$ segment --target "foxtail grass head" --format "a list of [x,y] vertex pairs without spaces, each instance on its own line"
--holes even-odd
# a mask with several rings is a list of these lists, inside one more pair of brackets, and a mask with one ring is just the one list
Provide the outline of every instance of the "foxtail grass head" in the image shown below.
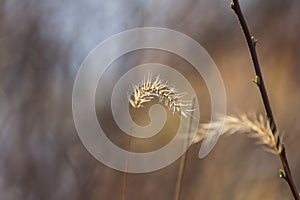
[[158,98],[159,102],[168,107],[170,111],[174,114],[176,112],[185,117],[188,115],[191,110],[187,108],[191,105],[191,101],[182,100],[186,93],[180,93],[178,89],[175,88],[175,86],[171,86],[168,82],[163,80],[158,76],[154,80],[150,74],[148,77],[144,79],[141,83],[133,86],[133,93],[130,95],[128,95],[128,100],[132,107],[137,108],[143,107],[143,104],[151,101],[155,98]]
[[262,115],[257,116],[254,113],[250,114],[244,114],[237,117],[230,116],[226,116],[225,119],[224,124],[220,121],[216,121],[211,123],[203,124],[201,126],[198,134],[194,139],[194,144],[200,141],[204,138],[206,133],[208,129],[218,129],[223,126],[222,134],[229,135],[235,134],[237,133],[246,134],[248,137],[256,139],[256,143],[265,146],[267,151],[277,154],[280,154],[283,148],[282,141],[280,137],[279,132],[273,133],[268,119]]

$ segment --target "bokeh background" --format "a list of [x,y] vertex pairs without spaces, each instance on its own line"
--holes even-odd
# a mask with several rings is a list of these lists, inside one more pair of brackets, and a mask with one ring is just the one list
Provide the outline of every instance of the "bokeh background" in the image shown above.
[[[71,107],[72,89],[76,73],[82,61],[97,44],[112,35],[128,29],[146,26],[158,26],[172,29],[185,33],[203,45],[216,63],[223,77],[227,95],[227,103],[228,113],[254,111],[258,113],[264,112],[258,90],[251,81],[254,77],[254,72],[246,45],[236,17],[229,6],[230,0],[142,0],[114,0],[106,1],[88,0],[84,1],[76,0],[0,0],[0,196],[0,200],[39,199],[61,199],[116,200],[121,199],[123,173],[110,169],[93,158],[81,143],[74,126]],[[257,47],[262,69],[276,120],[280,131],[285,133],[284,138],[291,169],[297,186],[300,189],[300,158],[299,153],[300,133],[300,67],[300,1],[296,0],[241,0],[241,4],[252,32],[259,40]],[[285,180],[279,178],[278,171],[281,166],[279,158],[263,150],[247,137],[240,135],[221,138],[212,152],[203,160],[198,159],[199,143],[189,149],[181,199],[188,200],[204,199],[215,200],[293,199]],[[161,170],[145,174],[128,174],[126,199],[132,200],[173,199],[179,163],[179,161]],[[203,121],[209,120],[209,97],[200,93],[206,87],[185,65],[179,58],[165,54],[159,57],[159,52],[144,51],[134,53],[115,66],[108,75],[117,78],[124,70],[123,65],[146,63],[154,60],[176,65],[192,83],[196,83],[202,100],[200,107]],[[111,136],[113,140],[121,146],[126,143],[126,138]],[[99,118],[104,117],[109,123],[107,112],[98,112]],[[114,122],[105,124],[114,131]]]

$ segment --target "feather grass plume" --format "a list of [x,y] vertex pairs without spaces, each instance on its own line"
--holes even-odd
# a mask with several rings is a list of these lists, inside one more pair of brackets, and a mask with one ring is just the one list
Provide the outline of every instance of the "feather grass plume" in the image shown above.
[[146,78],[148,79],[144,78],[143,82],[137,85],[133,85],[133,90],[134,90],[132,95],[128,95],[128,99],[131,105],[135,108],[139,108],[143,106],[143,103],[149,102],[157,97],[160,103],[162,103],[171,110],[173,114],[177,112],[186,118],[191,110],[187,109],[191,105],[191,101],[186,101],[182,99],[187,93],[180,93],[179,90],[172,86],[166,81],[163,81],[158,75],[153,81],[151,74]]
[[262,115],[257,116],[253,113],[251,114],[244,114],[237,117],[230,116],[226,116],[223,125],[222,120],[213,122],[209,124],[202,124],[200,128],[199,133],[194,140],[194,144],[200,141],[204,138],[206,133],[208,129],[218,129],[223,127],[222,134],[229,135],[239,133],[246,134],[248,137],[256,139],[257,144],[265,145],[267,151],[269,151],[275,154],[280,154],[283,148],[283,144],[281,142],[280,136],[278,132],[274,135],[270,126],[268,119]]

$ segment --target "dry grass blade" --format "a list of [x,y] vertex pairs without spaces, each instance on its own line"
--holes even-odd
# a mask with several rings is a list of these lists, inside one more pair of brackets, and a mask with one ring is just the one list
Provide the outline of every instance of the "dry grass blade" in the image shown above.
[[200,128],[199,133],[194,140],[194,143],[201,141],[204,137],[208,129],[213,129],[211,130],[223,128],[222,134],[230,135],[238,133],[246,134],[248,136],[257,140],[256,144],[261,144],[267,146],[266,150],[276,154],[280,154],[283,148],[278,131],[274,136],[269,122],[265,116],[261,115],[258,116],[254,114],[243,114],[238,117],[228,116],[225,117],[224,123],[223,125],[222,120],[213,122],[208,124],[202,124]]

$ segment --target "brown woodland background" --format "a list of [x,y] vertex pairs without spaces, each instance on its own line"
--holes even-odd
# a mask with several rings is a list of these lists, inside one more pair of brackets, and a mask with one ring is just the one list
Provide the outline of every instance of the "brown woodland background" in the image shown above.
[[[75,0],[0,0],[0,200],[17,200],[21,199],[36,200],[84,199],[91,200],[121,199],[121,193],[123,174],[105,166],[93,158],[82,144],[75,129],[72,113],[72,89],[77,70],[85,57],[97,44],[113,34],[132,28],[147,26],[158,26],[172,29],[185,33],[203,45],[216,63],[223,77],[226,90],[228,113],[252,111],[263,113],[263,107],[258,90],[251,81],[255,76],[247,47],[235,15],[229,6],[230,0],[156,0],[115,0],[105,1],[89,0],[85,1]],[[300,0],[241,0],[241,4],[252,32],[259,40],[257,48],[273,110],[280,130],[285,133],[284,141],[296,185],[300,189],[300,158],[299,154],[300,138],[300,67]],[[202,160],[198,159],[199,144],[193,146],[189,149],[187,166],[182,189],[182,199],[189,200],[203,199],[216,200],[252,200],[257,199],[272,200],[293,199],[285,181],[279,178],[278,171],[281,166],[278,157],[264,151],[245,136],[236,135],[221,138],[209,156]],[[173,199],[179,161],[157,172],[143,174],[130,174],[128,178],[126,198],[130,200]],[[117,64],[108,74],[113,77],[122,72],[122,66],[152,61],[159,53],[147,51],[137,52]],[[191,71],[184,69],[181,60],[166,54],[159,58],[164,63],[177,65],[198,88],[205,90],[204,82],[198,82]],[[199,94],[203,100],[200,106],[204,121],[208,119],[210,110],[205,110],[209,104],[208,96]],[[115,136],[110,137],[122,146],[126,138]],[[110,115],[104,112],[97,113],[100,117]],[[114,122],[106,124],[113,127]]]

